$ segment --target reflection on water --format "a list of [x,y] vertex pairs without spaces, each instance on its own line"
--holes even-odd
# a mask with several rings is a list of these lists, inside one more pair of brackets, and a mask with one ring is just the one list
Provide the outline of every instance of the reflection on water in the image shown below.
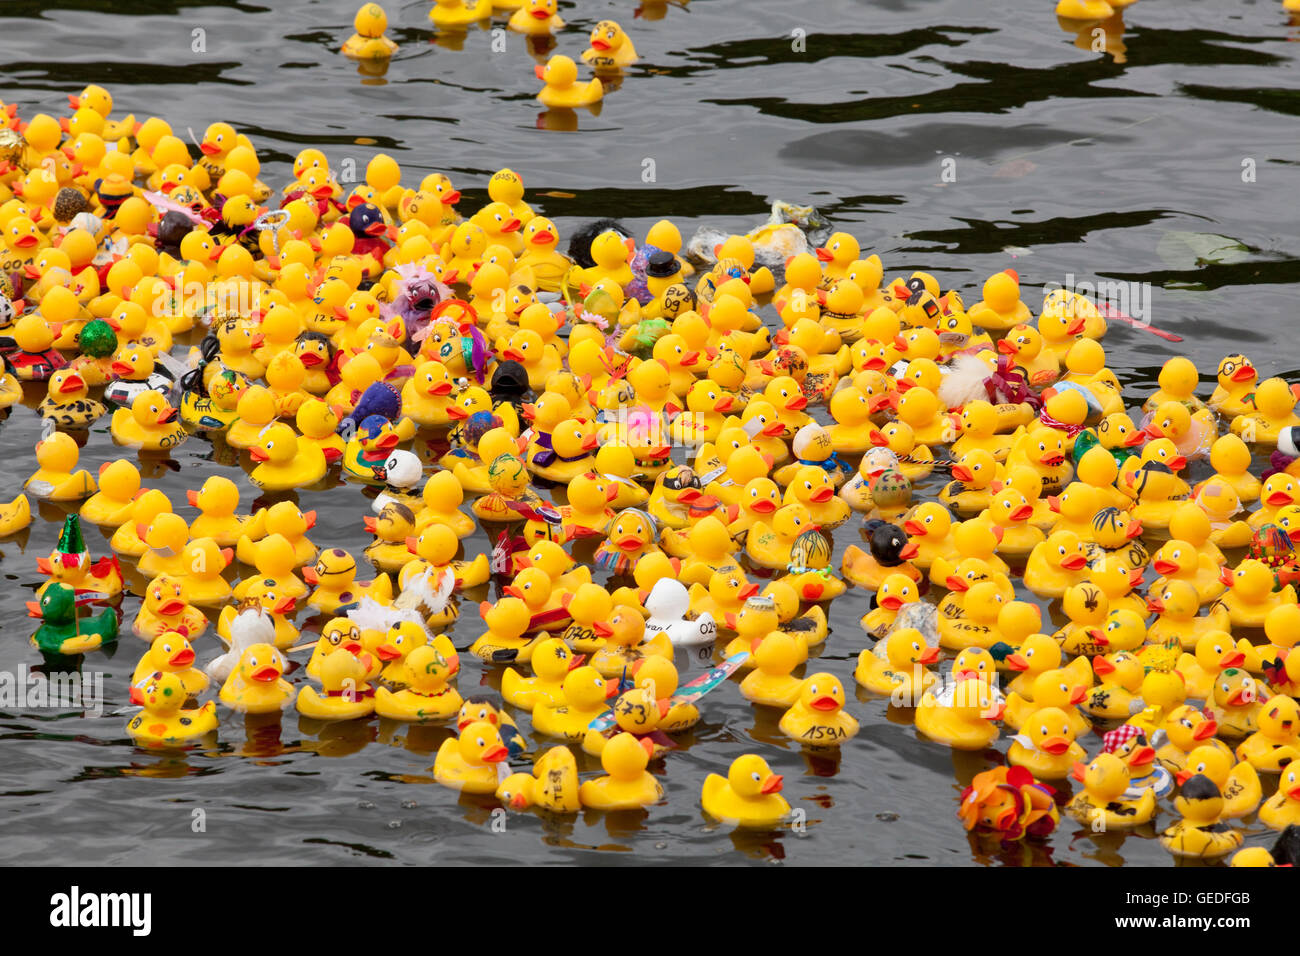
[[[801,38],[777,0],[644,0],[634,7],[609,0],[561,10],[569,25],[558,38],[494,37],[496,21],[456,33],[430,30],[426,2],[389,5],[390,32],[402,47],[390,62],[358,63],[336,53],[349,28],[338,8],[314,3],[139,3],[147,15],[128,19],[107,3],[14,1],[0,9],[0,75],[24,113],[66,111],[65,95],[92,81],[111,87],[119,114],[162,112],[178,131],[226,119],[254,139],[268,183],[284,184],[293,154],[308,144],[361,168],[376,151],[392,153],[412,180],[436,169],[451,173],[470,211],[484,201],[487,175],[506,164],[523,174],[531,204],[568,234],[586,218],[616,215],[640,234],[657,218],[673,217],[688,238],[700,224],[744,231],[765,218],[773,198],[814,205],[884,258],[888,277],[922,267],[973,301],[983,277],[1014,263],[1032,306],[1039,285],[1072,275],[1152,284],[1152,324],[1185,336],[1178,348],[1199,363],[1204,382],[1222,354],[1245,347],[1268,376],[1300,369],[1300,350],[1280,337],[1300,291],[1293,205],[1276,199],[1300,193],[1291,121],[1300,109],[1282,71],[1293,71],[1299,30],[1275,4],[1141,4],[1096,25],[1059,22],[1047,7],[1013,14],[994,0],[826,1],[800,7]],[[501,813],[494,798],[459,796],[433,782],[431,762],[450,729],[378,720],[319,722],[288,713],[244,718],[224,711],[217,741],[176,754],[139,751],[125,735],[127,679],[145,645],[131,636],[81,662],[39,662],[22,605],[39,581],[33,558],[49,554],[69,506],[40,502],[33,527],[0,542],[0,571],[12,585],[0,599],[0,671],[81,669],[104,674],[104,712],[4,710],[9,832],[42,833],[40,852],[26,840],[13,860],[248,861],[319,862],[753,861],[1010,865],[1169,864],[1153,835],[1171,816],[1129,833],[1095,833],[1067,818],[1045,844],[965,832],[955,814],[959,792],[1006,751],[952,752],[917,735],[913,713],[857,689],[849,706],[863,732],[839,754],[805,752],[778,731],[779,711],[747,704],[736,691],[739,675],[704,700],[704,721],[652,770],[665,786],[665,801],[637,813]],[[576,53],[599,18],[620,19],[643,59],[607,84],[596,109],[542,110],[532,67],[554,52]],[[800,828],[752,832],[719,826],[698,807],[703,778],[751,749],[782,773]],[[192,439],[168,457],[141,456],[142,476],[177,502],[208,475],[248,469],[248,456],[216,440]],[[353,485],[284,495],[321,515],[313,540],[359,553],[369,498]],[[1116,323],[1104,345],[1129,399],[1151,388],[1170,343]],[[831,634],[818,663],[850,686],[869,596],[854,588],[829,607]],[[5,448],[31,449],[44,388],[29,385],[23,405],[0,415]],[[103,423],[76,436],[86,469],[118,456]],[[475,603],[498,595],[490,586],[473,591],[451,637],[463,649],[482,630]],[[496,693],[501,673],[464,655],[459,690]],[[7,488],[21,482],[34,467],[26,452],[0,462]],[[241,512],[274,501],[241,479]],[[856,536],[852,522],[837,535],[833,567]],[[948,476],[939,468],[913,495],[932,496]],[[493,539],[481,532],[466,541],[466,554],[486,552]],[[108,533],[86,530],[92,553],[105,553]],[[209,833],[191,831],[192,809],[207,810]],[[207,30],[207,53],[190,50],[193,28]],[[299,613],[307,641],[325,618]],[[579,755],[583,778],[601,773],[598,759]],[[213,637],[198,640],[201,661],[216,653]],[[516,713],[536,753],[547,746]],[[1243,158],[1255,161],[1256,181],[1242,180]],[[1202,255],[1229,242],[1232,255]]]

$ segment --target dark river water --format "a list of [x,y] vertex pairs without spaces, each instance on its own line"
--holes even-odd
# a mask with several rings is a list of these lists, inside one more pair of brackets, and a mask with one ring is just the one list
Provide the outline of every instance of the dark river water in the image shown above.
[[[225,119],[254,139],[267,181],[282,187],[294,152],[310,144],[359,169],[380,149],[399,158],[408,182],[442,169],[476,209],[492,171],[508,164],[523,175],[532,204],[567,232],[593,216],[618,216],[639,231],[666,215],[688,236],[702,223],[742,232],[763,220],[773,199],[812,204],[882,257],[889,277],[924,267],[973,303],[984,276],[1010,266],[1018,270],[1036,313],[1043,283],[1105,279],[1135,285],[1154,325],[1185,337],[1179,345],[1114,322],[1104,344],[1132,404],[1141,400],[1171,348],[1193,357],[1208,381],[1225,352],[1246,350],[1265,375],[1296,376],[1297,248],[1297,52],[1300,33],[1275,0],[1141,0],[1099,54],[1058,24],[1048,0],[817,0],[691,0],[686,6],[600,0],[563,3],[558,51],[577,56],[596,20],[620,20],[643,56],[595,115],[580,110],[574,133],[540,128],[534,51],[515,33],[494,53],[492,32],[474,29],[458,43],[433,38],[424,3],[389,4],[390,33],[402,46],[381,79],[336,52],[351,30],[353,2],[191,3],[11,0],[0,8],[0,98],[32,112],[66,112],[66,94],[100,81],[116,96],[115,114],[163,115],[179,133]],[[587,813],[562,820],[515,814],[493,827],[490,800],[461,799],[432,781],[432,758],[447,731],[374,721],[318,729],[289,711],[279,727],[250,732],[226,709],[216,750],[166,758],[134,748],[126,734],[128,677],[145,645],[128,634],[114,653],[90,655],[85,670],[104,674],[104,715],[11,707],[0,710],[0,858],[11,863],[725,863],[1169,865],[1151,826],[1133,835],[1093,835],[1067,819],[1044,846],[1006,849],[967,836],[954,813],[960,789],[985,763],[921,739],[851,680],[868,595],[855,589],[831,605],[832,634],[815,665],[840,675],[863,729],[835,763],[806,758],[776,731],[777,715],[752,709],[729,684],[704,699],[704,721],[657,767],[667,798],[641,815]],[[703,778],[750,749],[765,755],[808,820],[802,831],[745,837],[710,824],[698,806]],[[16,675],[38,663],[23,605],[40,579],[34,562],[54,545],[64,512],[44,505],[30,530],[0,543],[0,671]],[[178,502],[211,473],[238,478],[247,508],[257,490],[196,438],[144,475]],[[364,548],[366,500],[354,485],[299,496],[323,517],[312,536],[318,545]],[[38,390],[0,426],[5,501],[34,468]],[[90,469],[119,456],[104,422],[92,430],[80,463]],[[452,638],[462,648],[481,630],[474,603],[492,593],[473,593]],[[461,692],[498,679],[464,656]],[[835,533],[836,557],[857,538],[857,518]],[[1272,843],[1271,833],[1251,819],[1247,843]],[[102,554],[107,541],[88,526],[91,551]],[[216,638],[204,636],[199,659],[212,657]],[[482,532],[465,543],[470,554],[487,546]]]

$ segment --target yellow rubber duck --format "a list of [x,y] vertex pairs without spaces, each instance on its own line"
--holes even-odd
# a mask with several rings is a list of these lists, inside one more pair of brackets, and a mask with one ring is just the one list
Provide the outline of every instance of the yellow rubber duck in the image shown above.
[[160,574],[146,586],[141,607],[133,622],[133,632],[143,639],[153,640],[161,635],[173,632],[185,637],[196,638],[207,628],[208,620],[204,614],[185,600],[183,582]]
[[298,599],[306,597],[309,589],[295,573],[298,563],[294,545],[280,533],[271,533],[261,540],[250,544],[248,549],[257,574],[241,581],[234,589],[235,597],[242,599],[255,581],[262,580],[268,582],[283,595]]
[[967,310],[972,323],[987,331],[999,331],[1008,330],[1032,320],[1028,306],[1020,300],[1019,275],[1013,270],[1008,269],[990,276],[983,284],[983,299]]
[[1300,424],[1300,418],[1294,411],[1297,399],[1296,393],[1284,379],[1275,377],[1262,381],[1254,391],[1254,410],[1238,414],[1231,422],[1231,431],[1248,444],[1276,445],[1280,431]]
[[1212,685],[1207,704],[1219,727],[1218,735],[1222,738],[1240,738],[1248,736],[1258,730],[1258,714],[1270,695],[1262,684],[1241,668],[1227,668],[1221,671]]
[[548,638],[539,642],[533,650],[531,661],[536,676],[531,678],[524,677],[512,668],[507,668],[502,675],[501,687],[502,697],[510,704],[531,712],[540,699],[554,706],[560,702],[563,682],[569,671],[583,662],[585,656],[573,654],[562,638]]
[[496,791],[509,752],[496,725],[486,721],[475,721],[460,729],[459,737],[444,740],[438,752],[433,769],[435,780],[449,788],[472,794],[490,794]]
[[741,683],[740,694],[752,703],[785,709],[792,707],[797,701],[803,690],[803,680],[791,674],[806,656],[806,648],[802,654],[795,638],[780,631],[771,631],[752,646],[751,657],[754,667]]
[[51,501],[77,501],[95,495],[97,483],[88,471],[76,469],[79,459],[79,450],[75,440],[64,432],[55,432],[36,443],[35,451],[38,468],[24,482],[24,489],[34,497]]
[[660,800],[663,796],[663,787],[646,770],[654,744],[647,739],[639,740],[630,733],[619,733],[609,740],[601,754],[601,760],[606,776],[583,782],[580,788],[580,798],[585,807],[604,810],[635,809]]
[[827,672],[819,672],[804,679],[799,698],[783,715],[778,725],[782,733],[810,749],[837,747],[858,733],[859,723],[855,718],[843,711],[844,691],[839,679]]
[[935,741],[956,749],[967,750],[983,750],[999,737],[999,730],[995,722],[1001,719],[1006,707],[1004,702],[983,679],[965,678],[938,684],[923,694],[917,709],[915,721],[918,732]]
[[118,459],[99,466],[99,491],[84,502],[78,512],[82,519],[100,526],[118,527],[129,519],[133,510],[134,500],[140,490],[141,478],[138,468],[127,459]]
[[323,478],[328,468],[324,455],[316,444],[300,443],[296,434],[289,425],[278,422],[262,430],[258,441],[249,448],[250,457],[257,464],[250,473],[250,479],[263,490],[275,492],[307,487],[315,484]]
[[[1081,707],[1097,718],[1126,720],[1140,711],[1143,703],[1138,695],[1144,674],[1141,661],[1132,651],[1116,649],[1106,654],[1094,656],[1092,662],[1093,670],[1099,681],[1098,685],[1090,690]],[[1107,628],[1112,622],[1124,626],[1128,612],[1118,611],[1109,616]],[[1110,647],[1108,632],[1107,641],[1102,647]]]
[[531,773],[514,773],[501,782],[494,794],[501,802],[517,810],[524,810],[536,806],[554,813],[575,813],[583,807],[579,794],[579,783],[576,759],[567,746],[559,745],[549,749],[538,758]]
[[[537,64],[534,69],[537,78],[545,84],[536,97],[547,107],[553,109],[584,107],[599,103],[603,96],[603,87],[599,79],[595,78],[584,84],[579,84],[577,80],[578,73],[576,64],[569,56],[555,55],[550,58],[544,66]],[[533,250],[529,250],[518,265],[527,265]],[[530,4],[551,2],[553,8],[554,0],[529,0]],[[525,228],[526,232],[542,217],[536,217]],[[539,230],[533,230],[533,236],[539,235]],[[527,241],[532,241],[532,237],[526,236]]]
[[1217,386],[1206,404],[1221,415],[1233,417],[1254,411],[1254,395],[1259,374],[1250,359],[1241,353],[1233,353],[1221,360],[1216,370]]
[[1152,567],[1160,577],[1153,581],[1151,587],[1152,593],[1156,593],[1166,585],[1174,582],[1190,585],[1194,590],[1196,602],[1200,604],[1210,603],[1223,594],[1226,588],[1221,579],[1220,566],[1211,556],[1199,551],[1190,542],[1171,537],[1153,556]]
[[912,628],[899,628],[885,639],[886,660],[882,660],[870,649],[861,651],[854,673],[854,679],[872,693],[890,697],[892,704],[905,707],[917,704],[922,695],[938,677],[926,668],[938,660],[941,651],[937,646],[927,646],[923,634]]
[[488,629],[470,645],[469,651],[483,660],[491,662],[502,660],[517,660],[520,653],[526,648],[531,652],[530,644],[533,638],[528,634],[532,615],[529,605],[519,598],[506,596],[494,603],[482,602],[479,607],[480,615]]
[[300,689],[296,703],[299,712],[305,716],[321,720],[347,720],[368,716],[374,712],[375,689],[366,682],[368,667],[365,661],[344,648],[326,656],[320,663],[319,672],[322,688],[319,692],[313,686],[305,685]]
[[780,795],[784,777],[774,773],[762,757],[752,754],[744,754],[732,761],[726,777],[711,773],[705,778],[701,796],[701,805],[708,815],[725,823],[750,828],[772,829],[780,825],[791,813],[790,804]]
[[1279,694],[1270,698],[1257,717],[1258,730],[1238,745],[1235,752],[1237,759],[1248,763],[1260,772],[1279,772],[1300,756],[1300,707],[1293,698]]
[[183,635],[176,632],[165,632],[154,639],[148,651],[142,656],[132,676],[132,685],[141,685],[151,677],[164,673],[176,676],[181,682],[184,693],[190,696],[197,696],[207,688],[210,681],[208,675],[194,666],[195,655],[191,642]]
[[1066,808],[1066,812],[1080,822],[1107,830],[1111,828],[1124,829],[1143,825],[1152,819],[1156,810],[1156,796],[1154,788],[1143,787],[1137,799],[1125,799],[1130,787],[1130,773],[1128,765],[1113,753],[1102,753],[1085,766],[1081,761],[1074,765],[1069,776],[1083,784],[1083,790],[1075,796]]
[[1024,767],[1040,779],[1063,779],[1069,776],[1072,767],[1087,756],[1075,739],[1075,734],[1068,715],[1057,707],[1046,707],[1037,710],[1022,728],[1022,732],[1014,737],[1006,758],[1010,763]]
[[1174,804],[1181,817],[1174,825],[1162,831],[1159,838],[1162,845],[1175,857],[1213,859],[1224,856],[1240,847],[1243,837],[1240,831],[1224,825],[1222,819],[1225,801],[1219,789],[1209,777],[1199,774],[1191,777],[1183,784]]
[[155,672],[150,674],[139,684],[133,684],[130,691],[131,702],[140,706],[144,709],[131,719],[126,726],[127,733],[140,745],[154,748],[184,746],[217,730],[216,703],[210,700],[197,709],[181,710],[188,695],[180,676],[169,672]]
[[[1206,749],[1217,751],[1227,758],[1232,757],[1232,751],[1224,744],[1216,739],[1217,723],[1206,711],[1192,705],[1184,704],[1172,709],[1162,722],[1160,727],[1165,733],[1167,740],[1157,751],[1157,758],[1165,768],[1177,774],[1185,768],[1191,755],[1196,751]],[[1205,772],[1205,765],[1198,765],[1192,770],[1192,774]]]
[[414,722],[449,720],[458,714],[463,704],[460,694],[449,682],[454,673],[453,666],[441,649],[431,644],[424,644],[409,651],[403,663],[410,682],[402,689],[395,692],[383,686],[375,691],[374,711],[381,717]]
[[178,412],[163,395],[152,391],[145,391],[135,397],[130,409],[119,409],[113,413],[110,425],[110,432],[115,442],[123,446],[153,451],[170,451],[184,442],[189,436],[178,419]]
[[367,3],[359,8],[354,18],[355,33],[345,41],[341,49],[343,54],[356,59],[367,60],[378,60],[390,58],[399,46],[385,35],[388,23],[386,12],[376,3]]
[[1159,616],[1148,628],[1147,640],[1155,645],[1176,641],[1186,650],[1192,650],[1202,637],[1212,632],[1225,632],[1230,630],[1231,622],[1226,610],[1220,605],[1212,605],[1206,615],[1198,616],[1199,599],[1194,585],[1187,581],[1172,580],[1153,584],[1147,600],[1147,609]]
[[643,616],[633,608],[617,605],[608,621],[596,621],[593,626],[597,635],[605,639],[604,645],[592,655],[591,664],[604,678],[616,678],[641,658],[657,655],[672,659],[674,652],[670,639],[664,631],[647,638]]
[[[1252,458],[1249,448],[1238,435],[1230,434],[1219,437],[1211,446],[1210,463],[1216,473],[1205,481],[1218,481],[1230,484],[1242,503],[1248,504],[1260,498],[1262,486],[1261,480],[1251,473]],[[1194,487],[1193,492],[1199,491],[1203,482]]]
[[1086,674],[1080,677],[1072,661],[1070,668],[1054,668],[1043,672],[1034,678],[1030,693],[1014,689],[1006,697],[1003,719],[1007,726],[1019,730],[1028,725],[1038,711],[1047,707],[1053,707],[1066,714],[1076,736],[1087,733],[1092,725],[1077,707],[1086,700],[1092,677],[1086,658],[1076,658],[1083,661]]
[[[1282,773],[1277,792],[1260,806],[1258,816],[1259,821],[1276,830],[1282,830],[1291,825],[1300,823],[1300,768],[1292,768]],[[1237,831],[1230,831],[1237,836],[1236,846],[1240,844],[1241,837]]]
[[292,685],[282,677],[285,666],[284,659],[279,651],[270,644],[258,643],[244,649],[235,668],[222,686],[219,695],[221,701],[235,711],[248,714],[261,714],[276,713],[292,705],[294,698]]
[[1226,567],[1222,569],[1221,579],[1229,588],[1218,600],[1228,611],[1229,617],[1234,627],[1253,628],[1262,627],[1269,612],[1281,604],[1296,603],[1297,598],[1294,586],[1290,584],[1274,591],[1275,580],[1272,571],[1263,562],[1249,558],[1242,561],[1235,570]]
[[543,700],[536,701],[532,714],[534,730],[545,735],[575,742],[583,739],[591,721],[602,714],[607,708],[606,700],[616,693],[618,683],[606,681],[594,667],[584,665],[569,671],[561,686],[562,702],[553,705]]

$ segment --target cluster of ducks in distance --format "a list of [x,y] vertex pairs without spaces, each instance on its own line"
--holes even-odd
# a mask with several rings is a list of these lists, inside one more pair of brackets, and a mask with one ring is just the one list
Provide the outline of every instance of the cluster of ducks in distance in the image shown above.
[[[254,145],[224,122],[210,125],[194,156],[162,118],[115,117],[109,91],[90,85],[62,118],[3,108],[0,243],[5,265],[0,314],[0,405],[33,405],[45,428],[24,493],[0,509],[0,534],[13,535],[32,522],[31,496],[69,511],[31,606],[37,647],[53,660],[93,653],[117,640],[129,592],[132,634],[148,644],[132,677],[130,735],[144,748],[188,747],[212,739],[220,705],[237,712],[456,724],[433,768],[445,786],[555,812],[646,807],[665,795],[650,762],[667,759],[718,692],[780,711],[780,732],[812,754],[837,754],[860,730],[838,677],[805,665],[828,644],[827,606],[854,586],[872,595],[853,678],[938,746],[992,754],[1000,765],[974,776],[958,804],[964,826],[1010,841],[1042,838],[1065,814],[1110,829],[1145,827],[1169,799],[1178,815],[1158,837],[1173,855],[1214,858],[1239,850],[1245,816],[1279,830],[1300,820],[1298,601],[1300,474],[1295,388],[1238,353],[1223,358],[1208,396],[1190,359],[1172,356],[1140,408],[1128,409],[1100,339],[1123,314],[1065,290],[1048,292],[1035,318],[1011,269],[989,275],[971,306],[925,271],[886,280],[882,262],[844,231],[768,266],[774,231],[790,242],[793,224],[726,237],[705,257],[687,258],[678,227],[661,219],[642,237],[607,219],[575,232],[565,254],[556,224],[529,207],[520,175],[506,168],[489,178],[487,204],[471,214],[444,173],[407,187],[397,161],[380,153],[346,194],[319,149],[301,149],[279,195],[263,182]],[[705,782],[700,803],[710,818],[769,829],[790,819],[781,781],[760,754],[745,753]],[[103,416],[112,441],[148,462],[194,440],[209,442],[226,468],[176,500],[146,483],[131,456],[81,470],[80,447]],[[296,490],[326,491],[343,479],[373,494],[363,554],[316,546]],[[484,630],[465,647],[448,637],[468,592],[496,581],[500,598],[478,604]],[[498,676],[504,705],[456,689],[463,654]],[[527,712],[532,733],[555,742],[528,771],[509,762],[532,752],[513,716]],[[490,528],[492,553],[462,558],[461,539]],[[267,504],[241,512],[240,467]],[[83,525],[103,528],[110,554],[91,556]],[[598,758],[604,774],[581,780],[574,748]],[[832,564],[834,528],[860,533]],[[319,614],[318,634],[297,626],[304,607]],[[1254,474],[1252,448],[1270,454],[1267,475]],[[1259,863],[1268,852],[1250,846],[1236,859]],[[203,644],[221,649],[200,667]]]
[[[577,63],[569,56],[556,54],[534,67],[535,76],[545,84],[536,97],[546,107],[559,110],[594,106],[602,101],[605,91],[602,77],[613,81],[639,60],[633,41],[615,20],[601,20],[592,29],[581,59],[595,75],[587,81],[580,81]],[[558,15],[557,0],[436,0],[429,12],[429,20],[440,30],[454,35],[476,25],[486,24],[495,13],[509,12],[507,28],[534,40],[544,41],[548,47],[555,33],[564,27],[566,22]],[[354,16],[354,33],[344,43],[340,52],[364,63],[386,65],[398,48],[398,44],[386,35],[388,20],[385,10],[377,3],[365,3]]]

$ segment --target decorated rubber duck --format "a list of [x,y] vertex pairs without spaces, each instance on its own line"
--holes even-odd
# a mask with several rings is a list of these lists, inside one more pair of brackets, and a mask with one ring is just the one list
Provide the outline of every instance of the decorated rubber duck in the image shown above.
[[141,685],[151,677],[161,673],[173,674],[180,680],[185,695],[196,696],[204,691],[211,681],[208,675],[194,666],[195,654],[191,643],[184,635],[174,632],[164,632],[154,639],[149,649],[142,657],[133,673],[131,681],[133,685]]
[[188,438],[188,434],[178,419],[178,412],[163,395],[149,390],[137,396],[129,409],[118,409],[112,416],[110,430],[115,442],[123,446],[152,451],[169,451],[180,445]]
[[73,586],[83,599],[103,600],[113,598],[123,590],[123,575],[116,555],[105,556],[97,560],[92,560],[81,531],[79,515],[71,514],[66,516],[57,544],[48,557],[36,558],[37,569],[50,579],[37,590],[38,598],[56,582]]
[[635,609],[624,606],[616,606],[609,620],[595,622],[594,629],[597,635],[605,639],[604,645],[591,656],[591,665],[605,678],[617,677],[638,660],[644,657],[655,655],[672,658],[674,652],[671,641],[664,632],[647,636],[643,617]]
[[1185,781],[1173,803],[1181,817],[1174,825],[1162,831],[1159,838],[1163,847],[1176,857],[1214,859],[1231,853],[1242,844],[1242,833],[1222,822],[1222,818],[1225,802],[1219,788],[1206,775],[1198,774]]
[[1300,755],[1300,738],[1296,735],[1300,726],[1300,707],[1293,698],[1279,694],[1270,698],[1257,717],[1258,730],[1237,746],[1235,753],[1237,759],[1248,762],[1259,772],[1279,772]]
[[661,552],[657,543],[656,521],[646,512],[637,508],[626,508],[616,514],[610,525],[608,538],[597,548],[594,558],[595,565],[599,568],[621,574],[628,574],[638,562],[650,555]]
[[1054,831],[1059,822],[1059,811],[1054,800],[1055,789],[1037,780],[1023,767],[995,767],[975,775],[970,785],[963,790],[957,815],[967,831],[978,829],[995,833],[1004,841],[1018,840],[1028,836],[1041,839]]
[[810,749],[819,749],[837,747],[857,734],[860,725],[856,719],[843,711],[844,691],[839,679],[825,671],[805,677],[799,698],[785,713],[778,724],[782,733]]
[[[1291,825],[1300,823],[1300,768],[1292,767],[1281,774],[1277,792],[1260,806],[1258,815],[1259,821],[1276,830],[1282,830]],[[1230,831],[1237,837],[1237,841],[1232,848],[1240,844],[1241,838],[1239,831]]]
[[407,685],[396,692],[382,686],[376,690],[374,706],[377,715],[392,719],[416,722],[449,720],[460,712],[464,702],[457,690],[448,683],[455,670],[440,648],[427,643],[409,651],[404,662],[405,672],[408,678]]
[[[1098,685],[1092,688],[1081,706],[1095,717],[1106,719],[1126,719],[1142,710],[1142,700],[1137,696],[1143,680],[1143,669],[1140,659],[1130,650],[1116,648],[1103,655],[1095,655],[1092,660],[1093,669],[1099,681]],[[1111,612],[1122,616],[1128,612]],[[1109,643],[1102,643],[1102,647],[1109,648]]]
[[54,371],[48,381],[48,394],[37,409],[42,418],[53,421],[56,427],[72,430],[84,429],[106,413],[106,407],[101,403],[88,397],[88,387],[84,378],[71,369],[65,368]]
[[484,601],[480,606],[480,614],[488,629],[471,644],[469,651],[485,661],[516,660],[517,656],[532,640],[528,633],[533,613],[523,599],[507,596],[492,604]]
[[152,640],[165,633],[175,633],[185,637],[197,638],[206,628],[208,623],[206,616],[184,599],[184,588],[181,582],[160,574],[146,586],[141,607],[133,622],[133,632],[140,638]]
[[119,620],[117,611],[111,606],[92,616],[79,617],[75,588],[61,582],[52,582],[36,601],[27,602],[29,616],[39,618],[42,622],[31,639],[33,645],[46,654],[59,655],[84,654],[116,641]]
[[932,688],[923,694],[916,712],[916,729],[930,739],[956,749],[967,750],[984,750],[1000,735],[996,724],[1007,706],[984,680],[967,678],[945,682]]
[[209,701],[198,708],[181,710],[188,695],[180,677],[171,672],[153,672],[139,684],[133,684],[130,690],[131,703],[142,706],[143,710],[132,718],[126,726],[127,733],[140,745],[154,748],[183,746],[216,731],[218,725],[215,702]]
[[1233,417],[1254,411],[1254,395],[1258,372],[1249,358],[1239,353],[1233,353],[1221,360],[1216,371],[1217,385],[1206,405],[1225,416]]
[[514,773],[500,783],[495,793],[496,798],[518,811],[536,806],[554,813],[573,813],[581,809],[576,759],[568,747],[561,745],[551,748],[541,755],[535,763],[532,774]]
[[941,608],[938,623],[939,643],[950,650],[960,650],[970,647],[980,647],[989,648],[1001,641],[1003,636],[999,628],[999,617],[1006,602],[1000,582],[989,580],[978,582],[965,591],[959,609],[954,613],[950,613],[948,604]]
[[271,634],[265,635],[267,643],[272,643],[277,649],[286,650],[296,644],[299,638],[299,629],[291,622],[296,606],[295,598],[279,594],[273,582],[258,581],[251,586],[239,604],[223,607],[218,615],[217,634],[228,642],[233,642],[235,621],[246,608],[254,606],[261,609],[265,617],[273,626]]
[[323,687],[318,692],[314,686],[304,685],[299,691],[296,703],[299,712],[305,716],[321,720],[348,720],[367,716],[374,712],[374,688],[366,682],[368,667],[366,662],[346,649],[340,649],[324,657],[320,664],[318,673]]
[[902,528],[884,521],[873,520],[866,523],[864,530],[869,537],[870,551],[865,551],[856,545],[851,545],[846,549],[840,570],[845,578],[861,587],[877,590],[885,576],[892,573],[903,573],[919,583],[922,574],[908,560],[917,552],[917,546],[911,543]]
[[723,822],[749,828],[771,829],[780,825],[791,813],[790,805],[780,794],[784,778],[774,773],[762,757],[752,754],[745,754],[732,761],[726,777],[710,773],[705,779],[701,796],[702,807],[708,815]]
[[1077,794],[1066,808],[1066,812],[1080,822],[1105,829],[1124,829],[1143,825],[1152,819],[1156,810],[1156,794],[1153,788],[1141,788],[1141,795],[1134,799],[1126,799],[1130,786],[1130,773],[1128,765],[1119,757],[1112,753],[1101,753],[1086,766],[1081,762],[1074,765],[1070,775],[1083,785],[1083,790]]

